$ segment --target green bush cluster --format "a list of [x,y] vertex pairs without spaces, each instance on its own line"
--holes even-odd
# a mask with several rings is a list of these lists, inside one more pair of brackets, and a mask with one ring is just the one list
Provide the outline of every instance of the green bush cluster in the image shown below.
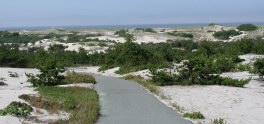
[[0,31],[0,43],[26,43],[35,42],[40,40],[44,38],[36,34],[23,35],[18,33],[18,32],[13,33],[6,31]]
[[239,30],[242,31],[253,31],[257,29],[258,27],[252,24],[242,24],[236,28]]
[[215,63],[215,61],[208,59],[204,57],[198,57],[185,61],[176,69],[177,73],[171,73],[167,71],[160,70],[154,69],[150,69],[152,75],[151,78],[153,82],[157,85],[162,85],[160,86],[169,85],[191,85],[195,84],[202,85],[221,85],[238,87],[242,87],[250,81],[252,79],[241,80],[222,77],[216,72],[222,71],[221,68],[217,67]]
[[0,110],[0,115],[2,116],[9,115],[13,115],[19,117],[25,117],[29,115],[33,110],[33,108],[25,103],[17,102],[13,102],[11,103],[5,108]]
[[125,39],[132,37],[133,37],[133,35],[128,33],[128,30],[126,30],[122,29],[122,30],[117,31],[116,30],[115,35],[118,35],[120,37],[127,38]]
[[150,28],[137,28],[134,30],[141,30],[145,32],[157,33],[154,29]]
[[264,59],[263,58],[261,59],[257,59],[254,63],[254,72],[259,75],[260,78],[263,79],[264,73]]
[[196,119],[204,119],[205,118],[203,114],[200,112],[194,112],[192,113],[185,113],[183,116],[187,118]]
[[188,38],[193,38],[194,37],[193,34],[180,32],[174,31],[176,32],[169,32],[168,34],[170,35],[183,37]]
[[223,40],[227,40],[232,36],[236,36],[242,34],[241,32],[235,30],[231,30],[225,31],[226,30],[222,31],[219,31],[214,33],[213,36],[216,38]]
[[34,87],[45,86],[57,86],[55,85],[65,84],[65,80],[64,82],[65,77],[63,75],[59,75],[65,71],[64,67],[60,65],[54,61],[50,60],[52,61],[46,61],[46,62],[44,65],[40,65],[38,69],[40,70],[40,74],[35,75],[31,74],[26,74],[28,78],[28,82],[32,83]]

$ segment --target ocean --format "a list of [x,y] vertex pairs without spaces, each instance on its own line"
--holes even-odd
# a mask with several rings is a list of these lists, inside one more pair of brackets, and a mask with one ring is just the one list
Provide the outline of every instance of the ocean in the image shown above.
[[[198,26],[205,26],[211,23],[187,23],[185,24],[144,24],[126,25],[99,25],[81,26],[41,26],[23,27],[0,27],[0,30],[42,30],[54,28],[65,29],[76,29],[93,28],[99,28],[97,29],[104,28],[139,28],[164,28],[181,27]],[[233,26],[242,24],[249,23],[249,22],[238,22],[234,23],[216,23],[219,24],[227,26]],[[260,25],[264,24],[264,22],[250,22],[252,24]]]

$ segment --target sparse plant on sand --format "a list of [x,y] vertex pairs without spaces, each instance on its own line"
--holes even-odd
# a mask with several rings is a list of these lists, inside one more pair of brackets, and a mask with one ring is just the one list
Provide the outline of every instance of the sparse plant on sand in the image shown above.
[[183,116],[187,118],[196,119],[204,119],[205,118],[203,114],[200,112],[194,112],[192,113],[185,113]]
[[1,116],[8,115],[13,115],[19,117],[25,117],[29,115],[33,110],[33,108],[25,103],[17,102],[13,102],[11,103],[5,108],[0,110],[0,114]]
[[219,119],[215,119],[211,121],[211,124],[227,124],[227,123],[224,119],[220,118]]

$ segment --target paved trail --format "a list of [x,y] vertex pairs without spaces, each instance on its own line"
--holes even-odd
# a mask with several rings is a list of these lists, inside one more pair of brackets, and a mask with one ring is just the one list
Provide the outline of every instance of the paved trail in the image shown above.
[[101,116],[96,124],[191,124],[191,122],[183,119],[173,109],[169,108],[162,103],[156,98],[152,95],[147,92],[144,88],[133,82],[110,77],[106,77],[97,75],[96,77],[97,83],[95,88],[100,95],[101,111]]

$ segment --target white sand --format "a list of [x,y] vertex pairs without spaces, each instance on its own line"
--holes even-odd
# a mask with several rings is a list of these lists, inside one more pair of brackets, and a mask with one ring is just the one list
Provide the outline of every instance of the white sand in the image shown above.
[[89,88],[93,89],[94,88],[94,84],[90,83],[77,83],[75,84],[70,84],[62,85],[58,85],[58,87],[78,87]]
[[[34,89],[30,83],[26,82],[27,80],[25,73],[30,73],[37,74],[39,70],[35,69],[28,69],[10,68],[0,68],[0,78],[5,78],[2,81],[8,85],[6,86],[0,86],[0,109],[2,109],[9,105],[11,102],[16,101],[25,102],[25,101],[18,98],[20,95],[24,94],[28,94],[37,95],[37,93]],[[40,110],[33,107],[34,111],[30,114],[32,114],[31,117],[37,117],[37,119],[42,120],[48,119],[50,122],[50,120],[67,119],[69,116],[69,114],[65,112],[61,112],[58,114],[54,114],[50,115],[47,111],[42,109],[41,112],[43,114],[38,113],[37,110]],[[19,124],[23,122],[27,122],[27,120],[8,115],[9,116],[0,116],[0,122],[4,124]],[[9,75],[10,73],[15,74],[13,73],[18,73],[18,77],[10,77]],[[34,122],[29,122],[32,123]]]
[[264,114],[264,87],[262,86],[264,83],[256,80],[257,76],[254,76],[245,72],[241,72],[237,73],[227,73],[223,75],[227,76],[234,77],[234,78],[243,79],[251,77],[254,79],[244,88],[239,88],[223,86],[174,86],[160,87],[161,92],[166,96],[171,99],[170,103],[175,103],[180,106],[183,107],[185,112],[195,112],[199,111],[204,114],[206,118],[204,123],[207,124],[213,119],[220,118],[224,118],[228,124],[264,124],[263,112]]
[[243,59],[246,60],[241,63],[243,64],[252,64],[256,59],[260,58],[264,58],[264,55],[250,54],[247,54],[243,55],[238,56],[240,57],[238,58]]

